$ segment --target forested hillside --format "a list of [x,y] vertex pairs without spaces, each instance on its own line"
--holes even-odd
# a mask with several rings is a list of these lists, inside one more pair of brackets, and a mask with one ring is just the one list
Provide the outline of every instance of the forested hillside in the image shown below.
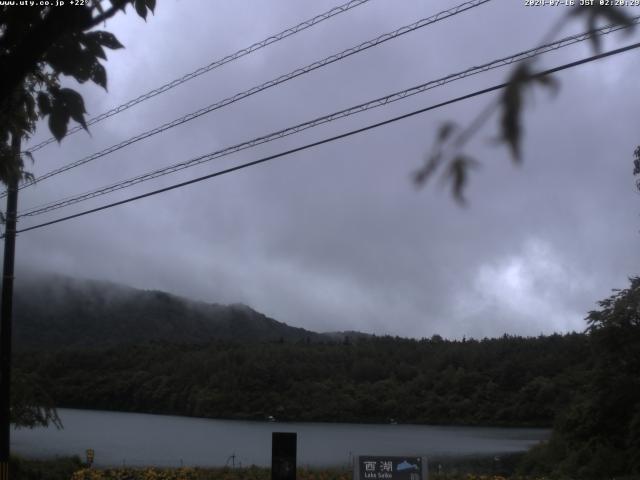
[[88,349],[17,355],[16,364],[25,371],[32,372],[50,382],[50,392],[57,406],[185,415],[217,418],[264,419],[271,415],[280,420],[361,422],[403,422],[440,424],[527,425],[550,426],[556,413],[568,404],[588,365],[587,338],[580,334],[533,338],[505,337],[480,341],[445,341],[438,337],[423,341],[385,337],[319,344],[305,341],[261,343],[235,343],[219,342],[202,345],[159,343],[103,349]]
[[76,279],[55,275],[39,275],[34,277],[21,278],[17,283],[14,304],[14,341],[17,349],[53,349],[61,347],[99,347],[143,343],[149,341],[165,341],[187,343],[205,343],[212,340],[221,339],[240,341],[319,338],[318,334],[301,328],[292,327],[268,317],[242,304],[230,305],[209,304],[190,300],[159,291],[146,291],[106,282]]
[[263,420],[271,416],[283,421],[396,422],[458,425],[555,426],[551,440],[530,452],[521,466],[526,473],[572,475],[578,471],[581,478],[602,478],[606,475],[640,472],[640,383],[639,277],[633,277],[629,287],[598,303],[601,308],[587,315],[587,332],[526,338],[505,335],[494,339],[452,341],[436,336],[422,340],[372,336],[356,332],[320,334],[279,323],[245,306],[226,306],[197,303],[161,292],[142,291],[110,284],[60,278],[54,282],[40,282],[18,293],[16,326],[19,348],[15,357],[13,412],[24,426],[56,421],[54,406],[219,418]]
[[541,475],[552,475],[567,478],[640,478],[640,277],[632,277],[628,288],[614,291],[613,295],[599,302],[600,309],[589,312],[587,317],[588,335],[592,365],[581,383],[574,399],[566,408],[559,412],[550,441],[533,449],[526,459],[523,472]]

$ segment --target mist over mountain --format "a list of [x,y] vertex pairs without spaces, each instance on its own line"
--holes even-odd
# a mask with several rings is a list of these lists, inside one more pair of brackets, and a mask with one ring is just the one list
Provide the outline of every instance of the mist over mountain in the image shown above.
[[568,406],[592,365],[587,335],[578,333],[524,338],[506,335],[493,339],[446,340],[437,335],[427,339],[380,337],[349,331],[322,334],[284,324],[240,304],[226,306],[197,302],[158,291],[145,291],[111,283],[52,275],[21,278],[15,297],[16,368],[46,382],[53,406],[193,416],[197,417],[262,420],[272,416],[291,421],[389,422],[478,425],[549,426],[557,414]]
[[224,305],[199,302],[160,291],[138,289],[104,281],[78,279],[54,274],[32,274],[20,278],[16,285],[14,304],[14,343],[18,349],[43,349],[61,347],[97,347],[144,343],[154,341],[197,344],[217,340],[253,341],[340,340],[345,335],[338,332],[325,336],[302,328],[293,327],[268,317],[243,304]]

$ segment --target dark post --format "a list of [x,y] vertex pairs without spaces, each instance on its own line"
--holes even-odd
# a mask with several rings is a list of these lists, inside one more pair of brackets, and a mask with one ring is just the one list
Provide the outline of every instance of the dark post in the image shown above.
[[297,433],[290,433],[272,432],[272,455],[271,480],[296,480],[296,472],[297,464],[296,460],[297,452]]
[[[0,480],[9,480],[10,432],[10,396],[12,329],[12,308],[16,219],[17,212],[18,180],[13,178],[8,184],[5,235],[3,273],[0,312]],[[15,155],[20,155],[20,138],[17,134],[12,136],[12,150]]]

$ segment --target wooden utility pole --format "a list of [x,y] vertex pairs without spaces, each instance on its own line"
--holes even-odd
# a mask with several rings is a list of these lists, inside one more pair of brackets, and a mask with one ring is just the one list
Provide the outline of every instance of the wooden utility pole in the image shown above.
[[[16,224],[18,188],[18,178],[9,180],[7,200],[2,287],[0,303],[0,480],[9,480],[10,434],[10,396],[12,341],[12,314]],[[16,155],[20,155],[21,144],[19,135],[12,135],[12,152]]]

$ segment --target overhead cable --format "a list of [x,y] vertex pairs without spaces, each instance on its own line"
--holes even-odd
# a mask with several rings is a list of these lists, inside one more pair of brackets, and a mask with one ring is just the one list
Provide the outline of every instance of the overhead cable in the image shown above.
[[[510,83],[506,82],[452,99],[379,122],[334,136],[256,160],[219,171],[193,179],[105,205],[18,230],[15,233],[21,233],[41,228],[121,205],[193,184],[240,170],[321,145],[358,134],[442,107],[485,94],[507,87]],[[640,47],[640,42],[634,44],[572,62],[531,75],[534,78],[538,78],[594,61],[635,49]]]
[[[105,112],[89,119],[86,123],[88,127],[120,113],[134,106],[202,75],[208,72],[263,48],[309,28],[337,15],[345,12],[370,1],[371,0],[351,0],[344,4],[335,7],[325,12],[286,29],[263,40],[230,54],[196,70],[182,76]],[[26,150],[32,153],[56,141],[55,137],[51,137]],[[84,129],[80,124],[68,130],[66,137]]]
[[[188,168],[250,148],[282,138],[327,123],[375,108],[380,107],[464,78],[531,58],[590,39],[596,36],[603,36],[627,27],[618,25],[610,25],[599,29],[566,37],[558,41],[496,60],[455,73],[397,92],[326,115],[259,137],[175,164],[148,172],[95,190],[60,199],[20,212],[19,218],[39,215],[135,185],[156,178]],[[640,23],[640,16],[633,18],[633,23]]]
[[[31,181],[26,182],[18,187],[22,189],[64,172],[105,156],[137,142],[178,126],[265,90],[290,80],[351,56],[388,41],[476,7],[492,0],[471,0],[452,8],[423,19],[350,48],[295,70],[264,83],[226,98],[222,100],[130,138],[93,154],[46,173]],[[0,194],[0,198],[6,196],[6,192]]]

